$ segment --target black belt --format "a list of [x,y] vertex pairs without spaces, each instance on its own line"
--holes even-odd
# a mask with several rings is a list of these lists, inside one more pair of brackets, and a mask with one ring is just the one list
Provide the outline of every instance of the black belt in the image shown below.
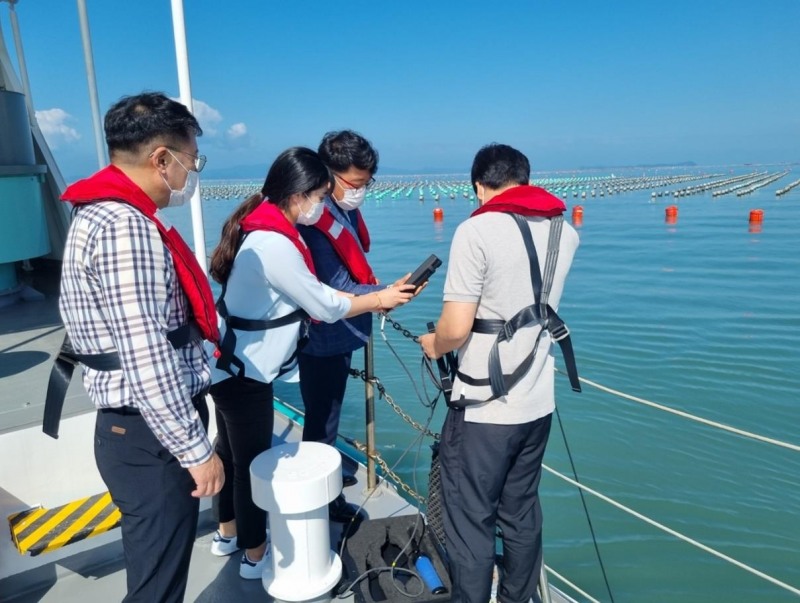
[[[77,364],[82,364],[95,370],[104,371],[121,370],[121,365],[118,352],[111,352],[96,354],[78,354],[73,348],[69,338],[66,334],[50,374],[44,409],[42,429],[44,433],[57,439],[60,422],[67,390],[71,381],[74,370]],[[167,333],[167,338],[173,348],[178,349],[196,341],[203,340],[199,328],[194,320]]]
[[[128,405],[120,407],[109,407],[99,408],[98,411],[105,414],[111,414],[127,416],[132,415],[141,415],[140,410],[136,407]],[[196,409],[205,403],[205,397],[208,393],[209,389],[204,389],[201,393],[197,394],[191,398],[192,404]]]

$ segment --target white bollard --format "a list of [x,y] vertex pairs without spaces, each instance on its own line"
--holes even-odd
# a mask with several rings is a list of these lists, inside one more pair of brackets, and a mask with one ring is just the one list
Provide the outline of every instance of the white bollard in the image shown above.
[[316,442],[300,442],[280,445],[258,455],[250,466],[253,502],[269,513],[272,563],[264,571],[261,582],[269,595],[278,600],[289,601],[323,601],[342,576],[342,561],[330,547],[328,504],[336,498],[342,490],[340,453],[332,446]]

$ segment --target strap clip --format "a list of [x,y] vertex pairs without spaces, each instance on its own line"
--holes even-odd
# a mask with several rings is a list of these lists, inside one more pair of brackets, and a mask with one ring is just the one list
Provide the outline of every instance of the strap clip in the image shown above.
[[570,335],[570,332],[566,324],[562,320],[554,321],[552,315],[547,322],[547,329],[550,334],[553,341],[558,342],[564,339]]

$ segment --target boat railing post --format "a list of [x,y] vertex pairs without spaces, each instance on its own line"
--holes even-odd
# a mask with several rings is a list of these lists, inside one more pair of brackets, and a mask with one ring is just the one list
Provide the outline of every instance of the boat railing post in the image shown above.
[[108,162],[104,137],[104,132],[101,119],[98,92],[94,64],[90,30],[86,5],[86,0],[77,0],[84,59],[87,75],[87,82],[92,116],[92,120],[95,143],[95,147],[99,169],[104,168]]
[[[194,114],[190,75],[183,0],[171,0],[176,59],[179,83],[180,101]],[[190,203],[194,249],[196,258],[203,271],[207,275],[207,263],[202,205],[199,185],[191,197]]]
[[374,373],[373,338],[371,334],[365,348],[365,419],[366,439],[367,490],[370,492],[374,491],[377,485],[375,459],[374,460],[375,448],[375,420],[374,387],[372,381]]
[[551,603],[551,600],[546,568],[543,559],[541,564],[539,583],[540,596],[542,603]]

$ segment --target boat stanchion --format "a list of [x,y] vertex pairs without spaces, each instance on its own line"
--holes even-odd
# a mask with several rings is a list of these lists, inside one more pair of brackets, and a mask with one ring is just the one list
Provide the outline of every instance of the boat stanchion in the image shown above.
[[365,422],[367,483],[367,494],[373,493],[377,486],[377,480],[375,456],[376,451],[375,440],[375,420],[374,387],[373,383],[374,373],[374,346],[372,334],[370,334],[365,350]]
[[250,465],[253,501],[260,508],[268,512],[271,538],[271,562],[263,572],[262,583],[269,596],[282,601],[320,603],[330,601],[330,592],[343,575],[341,558],[330,547],[328,504],[334,500],[342,490],[341,455],[334,447],[318,442],[299,442],[279,445],[258,455]]

